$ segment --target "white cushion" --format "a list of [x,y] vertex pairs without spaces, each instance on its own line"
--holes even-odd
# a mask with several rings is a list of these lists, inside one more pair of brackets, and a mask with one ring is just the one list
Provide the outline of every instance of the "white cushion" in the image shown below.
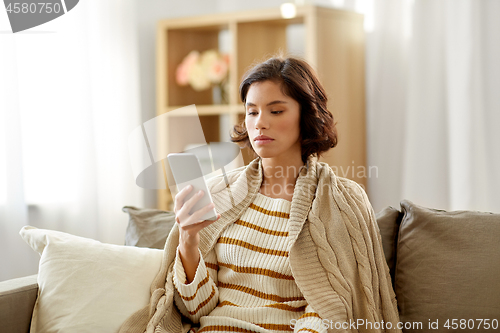
[[21,229],[20,233],[23,239],[37,252],[41,255],[38,277],[39,293],[34,309],[30,333],[61,332],[94,332],[116,332],[128,317],[148,304],[150,296],[150,286],[161,265],[163,250],[107,244],[57,231],[47,230],[26,226]]

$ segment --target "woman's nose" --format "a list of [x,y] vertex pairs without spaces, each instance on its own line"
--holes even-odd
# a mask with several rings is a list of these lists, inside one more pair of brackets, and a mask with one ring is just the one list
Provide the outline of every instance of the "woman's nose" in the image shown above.
[[260,112],[257,118],[257,120],[255,124],[256,129],[265,129],[269,127],[269,124],[266,116],[264,116],[262,112]]

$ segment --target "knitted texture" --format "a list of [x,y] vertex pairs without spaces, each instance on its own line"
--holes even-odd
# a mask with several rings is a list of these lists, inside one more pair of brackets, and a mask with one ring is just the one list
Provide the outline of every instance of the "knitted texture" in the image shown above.
[[[288,224],[288,247],[290,268],[296,283],[306,301],[319,316],[329,322],[328,332],[401,332],[395,328],[399,319],[395,296],[383,252],[380,235],[373,210],[363,189],[355,182],[336,176],[328,165],[317,161],[316,157],[310,156],[305,167],[301,169],[295,185]],[[211,179],[208,183],[216,208],[221,214],[221,219],[200,231],[200,253],[205,258],[214,247],[225,229],[239,219],[256,197],[262,182],[262,168],[260,159],[256,159],[246,166],[227,173],[228,187],[222,176]],[[151,287],[152,295],[150,305],[132,316],[124,324],[119,332],[161,332],[186,333],[191,325],[183,320],[174,302],[175,288],[173,284],[174,267],[179,234],[179,229],[175,225],[166,241],[164,258],[161,269]],[[333,324],[352,323],[360,319],[375,325],[364,325],[343,329]],[[389,321],[393,329],[385,329]]]

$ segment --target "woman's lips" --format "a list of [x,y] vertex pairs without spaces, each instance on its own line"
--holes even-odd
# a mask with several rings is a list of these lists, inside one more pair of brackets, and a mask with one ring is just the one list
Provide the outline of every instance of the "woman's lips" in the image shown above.
[[255,144],[257,144],[261,145],[270,143],[275,140],[274,139],[266,136],[259,136],[255,138],[254,139]]

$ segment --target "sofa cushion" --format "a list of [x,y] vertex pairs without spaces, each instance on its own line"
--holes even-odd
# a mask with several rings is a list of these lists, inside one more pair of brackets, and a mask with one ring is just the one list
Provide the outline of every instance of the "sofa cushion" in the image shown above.
[[39,266],[38,281],[39,289],[31,324],[31,333],[48,332],[116,332],[124,321],[135,312],[147,306],[150,296],[150,286],[160,267],[163,253],[161,250],[106,244],[93,240],[75,236],[61,232],[28,227],[24,227],[20,233],[24,240],[37,252],[41,255]]
[[25,333],[29,332],[30,325],[33,309],[37,296],[38,287],[37,280],[37,275],[34,275],[0,282],[0,333]]
[[376,214],[376,218],[380,231],[384,253],[390,272],[393,283],[394,284],[395,269],[396,257],[397,254],[396,249],[397,240],[399,229],[403,215],[400,211],[390,206]]
[[121,209],[129,214],[129,223],[126,232],[125,241],[125,245],[152,248],[163,249],[169,233],[175,222],[175,214],[172,212],[155,209],[143,208],[139,208],[132,206],[126,206]]
[[[495,319],[497,326],[500,319],[500,244],[498,236],[500,235],[500,214],[485,213],[470,211],[455,211],[451,212],[421,207],[407,201],[402,201],[401,205],[404,216],[399,230],[395,279],[395,289],[402,322],[422,322],[424,331],[429,329],[428,324],[437,322],[437,329],[431,332],[446,332],[451,330],[445,326],[447,321],[451,328],[471,328],[469,332],[492,331],[486,329],[484,320],[480,328],[480,319],[488,319],[491,324]],[[421,328],[404,332],[422,332]]]

